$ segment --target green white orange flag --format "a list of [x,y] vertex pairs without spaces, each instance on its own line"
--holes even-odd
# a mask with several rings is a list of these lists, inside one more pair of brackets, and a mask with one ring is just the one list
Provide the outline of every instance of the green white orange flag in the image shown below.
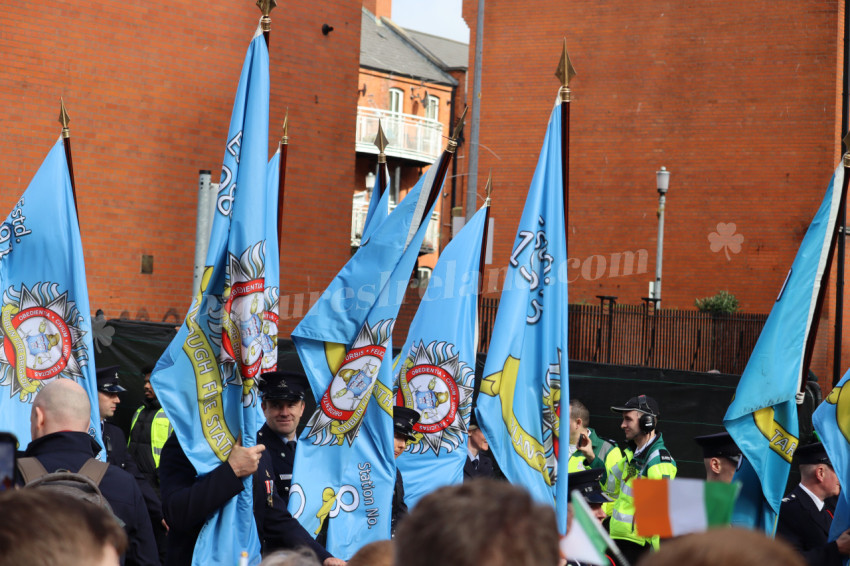
[[740,490],[740,483],[709,482],[693,479],[658,480],[637,478],[634,482],[635,523],[638,534],[643,537],[658,536],[666,538],[704,531],[710,528],[728,526],[731,520],[734,504]]

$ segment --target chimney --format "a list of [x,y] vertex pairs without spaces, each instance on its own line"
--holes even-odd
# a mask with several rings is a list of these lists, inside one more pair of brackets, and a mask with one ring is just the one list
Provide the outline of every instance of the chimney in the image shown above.
[[376,18],[384,17],[391,20],[392,4],[392,0],[363,0],[363,7],[376,16]]

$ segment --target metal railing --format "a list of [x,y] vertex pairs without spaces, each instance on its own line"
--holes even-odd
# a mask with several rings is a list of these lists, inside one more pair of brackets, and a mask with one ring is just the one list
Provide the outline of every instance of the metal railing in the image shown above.
[[[721,315],[691,310],[665,309],[654,310],[647,305],[622,305],[609,302],[603,305],[569,304],[568,332],[569,359],[602,363],[705,372],[714,370],[727,374],[738,374],[742,373],[767,318],[765,314],[738,313]],[[494,298],[484,298],[482,302],[479,325],[479,352],[486,352],[488,348],[499,300]]]
[[[369,205],[369,195],[368,191],[359,191],[354,194],[352,208],[351,241],[351,247],[360,247],[361,240]],[[424,254],[437,252],[439,248],[440,228],[440,213],[436,209],[432,214],[423,242],[419,251]],[[390,212],[395,209],[396,204],[390,204]]]
[[441,154],[443,123],[423,117],[366,107],[358,107],[356,127],[356,151],[362,153],[378,154],[378,150],[374,143],[377,133],[379,118],[389,143],[385,151],[387,156],[402,158],[430,164]]

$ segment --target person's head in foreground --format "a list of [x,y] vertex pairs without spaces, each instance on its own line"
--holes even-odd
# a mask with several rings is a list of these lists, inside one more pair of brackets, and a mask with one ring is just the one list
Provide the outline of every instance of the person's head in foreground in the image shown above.
[[0,531],[0,566],[17,566],[25,564],[29,566],[117,566],[127,546],[126,534],[115,518],[105,509],[82,500],[50,490],[22,489],[0,494],[0,515],[4,523]]
[[393,566],[393,559],[394,545],[392,540],[380,540],[365,545],[358,550],[347,562],[347,566]]
[[481,479],[474,482],[444,487],[421,499],[399,528],[395,538],[395,565],[400,566],[432,566],[436,565],[471,566],[556,566],[559,562],[559,537],[554,510],[549,506],[535,502],[524,489],[507,483],[489,479]]
[[687,535],[662,543],[658,552],[647,554],[638,562],[638,566],[747,566],[758,565],[783,566],[806,566],[804,560],[783,540],[767,538],[763,533],[739,528],[718,528],[702,533]]

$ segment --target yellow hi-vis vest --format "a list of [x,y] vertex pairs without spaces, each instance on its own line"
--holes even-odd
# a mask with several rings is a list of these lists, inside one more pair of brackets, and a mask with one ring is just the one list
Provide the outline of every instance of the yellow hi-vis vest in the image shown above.
[[[155,414],[151,424],[151,446],[154,463],[157,469],[160,464],[160,458],[162,449],[165,443],[173,432],[173,428],[165,413],[164,409],[160,408]],[[141,406],[136,411],[131,422],[131,432],[139,417],[141,412],[145,407]]]
[[[623,452],[615,445],[599,437],[593,429],[588,429],[588,431],[594,453],[594,460],[588,464],[583,454],[577,450],[573,454],[568,461],[568,472],[570,473],[579,471],[590,468],[597,469],[604,467],[607,475],[610,475],[613,468],[623,457]],[[601,505],[607,516],[611,516],[615,502],[611,502]],[[606,488],[604,482],[601,487],[604,491]]]
[[659,537],[640,537],[636,532],[634,519],[635,511],[633,492],[634,479],[638,477],[654,479],[674,479],[677,471],[675,462],[664,445],[661,435],[657,434],[656,438],[636,457],[631,449],[627,448],[624,452],[624,456],[608,473],[605,487],[609,496],[615,499],[614,506],[610,521],[610,534],[612,538],[629,541],[640,545],[651,544],[655,550],[659,545]]

